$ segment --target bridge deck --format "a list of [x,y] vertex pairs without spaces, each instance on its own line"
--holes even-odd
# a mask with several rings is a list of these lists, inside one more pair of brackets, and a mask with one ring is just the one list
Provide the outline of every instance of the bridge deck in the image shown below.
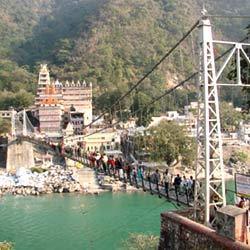
[[[192,202],[194,201],[184,193],[180,193],[177,200],[177,198],[173,187],[170,187],[169,192],[169,197],[167,197],[167,195],[162,185],[159,185],[159,190],[157,190],[156,184],[152,183],[148,184],[150,183],[146,180],[144,178],[142,182],[142,180],[138,180],[137,183],[131,183],[131,185],[133,185],[144,190],[146,192],[148,192],[153,195],[158,195],[159,199],[163,197],[170,201],[174,201],[177,202],[177,205],[182,204],[188,206],[193,206]],[[27,137],[21,136],[17,138],[20,140],[25,140],[40,146],[42,146],[49,150],[49,153],[67,158],[80,163],[84,165],[88,165],[88,160],[85,159],[87,158],[81,157],[76,157],[76,156],[64,153],[63,154],[58,151],[58,149],[54,148],[53,147],[53,146],[46,142],[41,140],[29,137]]]

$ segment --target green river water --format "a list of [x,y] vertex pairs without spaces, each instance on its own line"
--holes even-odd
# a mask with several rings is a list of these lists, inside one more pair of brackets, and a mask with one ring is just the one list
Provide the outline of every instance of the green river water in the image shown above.
[[153,196],[147,193],[112,193],[108,192],[97,196],[86,196],[78,194],[61,194],[46,195],[38,197],[29,197],[7,196],[0,198],[0,242],[5,240],[13,242],[16,250],[80,250],[97,249],[102,250],[123,249],[122,242],[128,238],[129,233],[139,233],[159,235],[160,231],[160,213],[169,210],[175,210],[176,206],[172,203],[167,202],[164,198],[160,199],[155,195]]

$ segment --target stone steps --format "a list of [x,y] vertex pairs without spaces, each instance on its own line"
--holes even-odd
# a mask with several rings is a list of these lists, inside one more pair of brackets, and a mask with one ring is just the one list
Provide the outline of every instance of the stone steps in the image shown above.
[[84,191],[91,193],[95,192],[99,192],[100,191],[100,187],[98,182],[97,177],[94,171],[94,170],[84,167],[86,168],[81,169],[77,171],[79,181],[82,186]]

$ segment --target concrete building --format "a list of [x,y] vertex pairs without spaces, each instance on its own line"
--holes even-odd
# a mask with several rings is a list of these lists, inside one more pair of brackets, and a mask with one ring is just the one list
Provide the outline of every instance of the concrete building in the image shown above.
[[92,84],[87,84],[85,81],[81,83],[79,80],[76,84],[74,81],[62,83],[57,80],[55,81],[51,81],[49,71],[46,64],[41,65],[41,69],[39,73],[39,77],[38,81],[37,92],[35,103],[37,111],[37,115],[40,123],[40,131],[50,137],[51,135],[57,132],[58,136],[62,135],[63,121],[64,115],[72,113],[70,109],[73,104],[75,113],[70,116],[70,118],[76,132],[77,133],[82,133],[83,126],[89,124],[92,120]]
[[73,124],[69,122],[63,130],[63,133],[64,137],[68,138],[69,137],[73,136],[74,134],[74,129]]
[[152,127],[157,126],[161,123],[159,122],[165,121],[169,121],[168,116],[164,115],[162,116],[156,117],[152,117],[151,120],[150,125],[149,123],[148,128]]
[[0,118],[5,119],[9,119],[10,121],[13,115],[13,111],[15,116],[16,112],[15,110],[0,110]]
[[188,136],[192,137],[196,137],[197,131],[197,119],[195,115],[194,116],[192,112],[188,112],[188,113],[184,115],[180,115],[177,111],[168,111],[166,115],[164,115],[157,117],[152,117],[152,120],[148,127],[149,128],[154,126],[158,126],[162,121],[173,121],[177,123],[177,124],[181,126],[185,126]]
[[250,144],[250,123],[242,123],[240,124],[239,133],[239,139],[248,144]]
[[88,84],[84,81],[83,83],[77,82],[78,83],[70,82],[66,81],[66,83],[62,85],[61,89],[60,88],[57,90],[61,90],[62,95],[62,103],[64,107],[65,112],[70,111],[71,106],[73,105],[75,109],[76,112],[79,112],[84,114],[84,125],[85,125],[89,124],[92,120],[92,83]]
[[49,137],[61,137],[62,135],[63,109],[62,105],[52,104],[45,104],[40,106],[38,110],[40,125],[39,129],[41,133],[42,134]]
[[69,117],[69,121],[73,126],[74,134],[78,135],[82,135],[83,134],[84,124],[84,114],[83,112],[71,111],[70,110]]
[[113,150],[118,149],[120,148],[121,138],[119,133],[115,132],[101,132],[85,137],[84,140],[83,139],[85,149],[89,151],[96,151]]

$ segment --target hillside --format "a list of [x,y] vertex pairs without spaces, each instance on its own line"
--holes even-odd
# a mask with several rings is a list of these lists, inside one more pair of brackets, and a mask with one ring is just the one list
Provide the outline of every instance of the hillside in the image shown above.
[[[0,90],[4,89],[15,92],[23,88],[29,91],[34,91],[38,66],[42,62],[48,63],[54,77],[73,79],[85,79],[94,83],[95,93],[101,94],[108,92],[108,98],[102,97],[96,100],[97,108],[102,107],[118,96],[145,73],[190,27],[198,18],[203,1],[197,0],[84,0],[69,1],[65,0],[41,0],[37,1],[31,0],[13,1],[0,0],[0,29],[1,35],[0,42]],[[144,84],[142,89],[147,98],[160,92],[165,88],[177,82],[192,71],[197,57],[196,48],[196,33],[183,44],[181,48],[152,75]],[[250,9],[250,2],[246,0],[226,0],[214,1],[210,0],[205,4],[211,14],[248,14]],[[240,39],[244,36],[244,29],[248,20],[215,19],[217,37]]]

